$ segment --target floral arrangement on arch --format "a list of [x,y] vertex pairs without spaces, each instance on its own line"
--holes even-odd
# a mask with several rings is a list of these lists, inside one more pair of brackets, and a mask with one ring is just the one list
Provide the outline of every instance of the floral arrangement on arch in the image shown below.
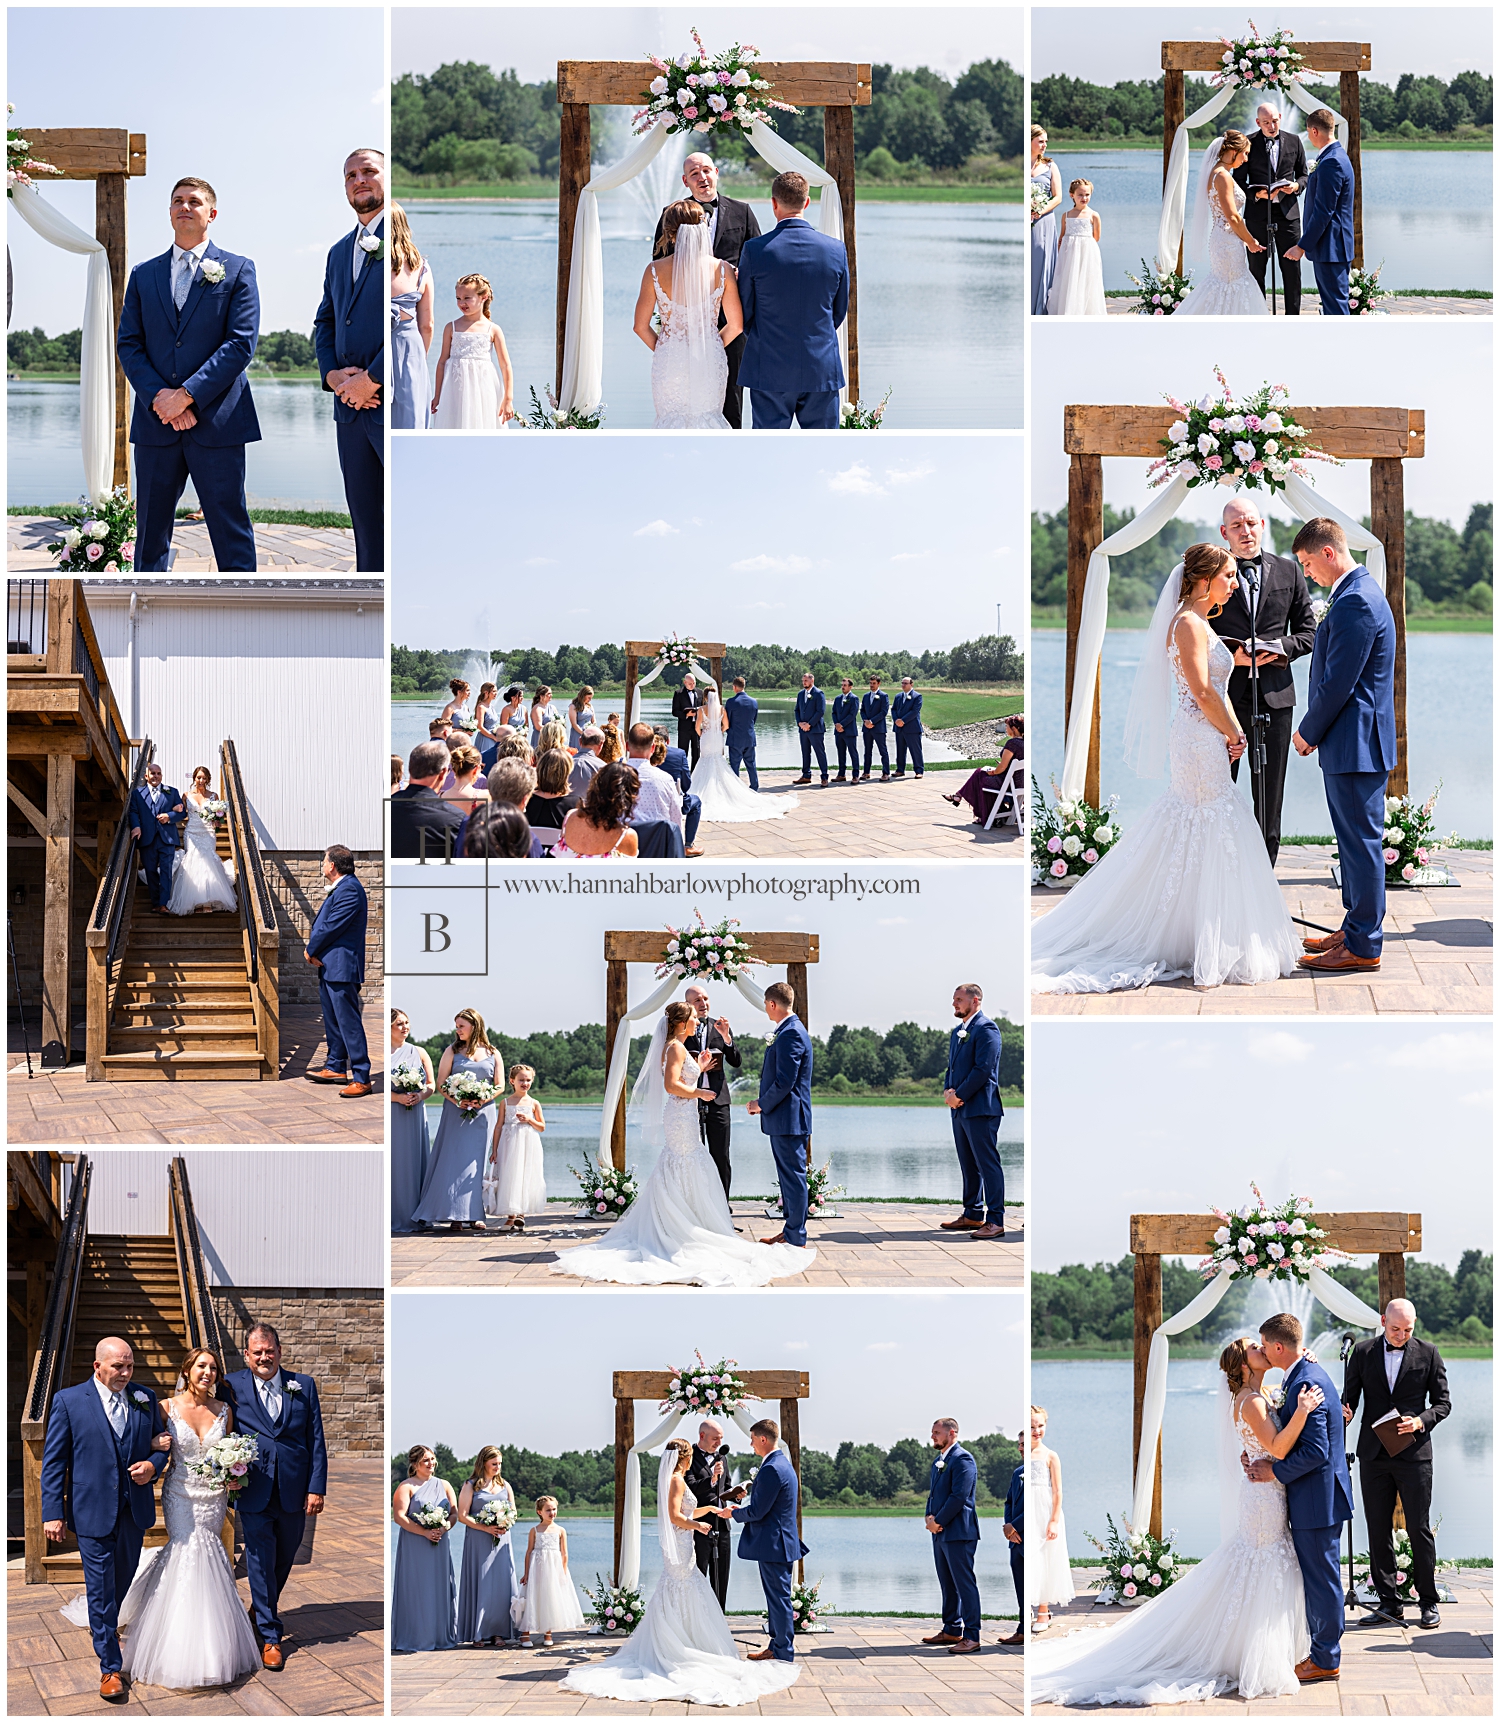
[[1348,295],[1350,316],[1379,314],[1376,308],[1389,295],[1389,291],[1380,285],[1379,277],[1385,263],[1383,259],[1372,272],[1352,266],[1348,278]]
[[113,489],[104,501],[96,503],[86,496],[80,498],[76,521],[64,529],[59,539],[47,543],[46,550],[57,558],[57,569],[102,574],[132,572],[135,552],[136,506],[124,485]]
[[1214,1234],[1215,1250],[1198,1264],[1203,1279],[1212,1279],[1228,1268],[1231,1279],[1261,1279],[1306,1284],[1314,1267],[1326,1269],[1350,1260],[1345,1254],[1324,1244],[1328,1233],[1317,1224],[1310,1199],[1289,1197],[1277,1206],[1268,1204],[1256,1184],[1250,1183],[1255,1201],[1231,1212],[1214,1206],[1211,1211],[1222,1223]]
[[1208,82],[1216,88],[1247,86],[1259,89],[1286,91],[1303,77],[1304,62],[1291,30],[1280,27],[1263,36],[1249,19],[1250,34],[1236,39],[1220,37],[1225,50],[1220,59],[1220,68],[1209,76]]
[[698,648],[696,641],[691,637],[679,637],[674,634],[663,641],[657,660],[657,662],[689,671],[697,660]]
[[657,977],[732,982],[741,971],[764,960],[754,957],[748,941],[735,931],[741,925],[737,919],[725,918],[710,926],[704,922],[701,911],[696,911],[698,926],[681,929],[668,927],[669,938],[664,957],[654,970]]
[[1122,1517],[1123,1530],[1116,1527],[1112,1517],[1107,1514],[1108,1540],[1103,1542],[1085,1531],[1086,1539],[1102,1553],[1104,1573],[1098,1602],[1136,1605],[1166,1590],[1182,1576],[1183,1570],[1173,1550],[1175,1530],[1163,1538],[1131,1530],[1129,1522]]
[[1139,291],[1140,297],[1132,309],[1138,315],[1167,316],[1173,314],[1191,289],[1191,276],[1172,270],[1161,271],[1155,268],[1143,258],[1141,262],[1142,276],[1126,271],[1127,278]]
[[794,1633],[806,1633],[814,1630],[821,1604],[819,1593],[822,1578],[811,1584],[797,1583],[792,1586],[791,1600],[794,1617]]
[[[62,170],[46,161],[31,157],[29,141],[20,134],[19,130],[8,125],[7,132],[7,197],[12,196],[15,185],[33,186],[33,175],[61,176]],[[15,113],[15,105],[7,102],[7,117]]]
[[581,1217],[612,1220],[620,1218],[629,1208],[639,1194],[639,1184],[635,1173],[627,1169],[607,1168],[587,1163],[581,1167],[569,1167],[580,1187]]
[[658,74],[641,96],[642,107],[631,117],[635,133],[644,134],[663,123],[669,133],[699,134],[748,132],[757,121],[773,125],[772,110],[796,114],[800,110],[771,96],[772,84],[758,73],[759,50],[751,44],[737,44],[711,57],[695,27],[690,31],[697,53],[682,53],[674,61],[647,54]]
[[707,1364],[701,1352],[695,1349],[697,1368],[677,1369],[669,1382],[668,1397],[659,1403],[659,1411],[664,1414],[671,1412],[686,1415],[717,1412],[731,1417],[751,1397],[744,1379],[736,1374],[737,1360],[725,1358],[712,1365]]
[[1288,473],[1305,479],[1310,476],[1301,462],[1308,459],[1343,464],[1307,442],[1309,432],[1297,422],[1284,384],[1264,384],[1243,398],[1236,399],[1220,367],[1213,368],[1222,393],[1207,393],[1193,406],[1166,395],[1165,400],[1180,416],[1160,442],[1165,454],[1148,466],[1148,484],[1154,488],[1186,473],[1188,488],[1214,483],[1273,492],[1284,489]]
[[1032,782],[1032,883],[1060,889],[1091,871],[1120,839],[1120,829],[1113,815],[1119,798],[1113,795],[1102,810],[1085,801],[1062,798],[1053,783],[1055,801],[1050,807],[1034,776]]
[[582,1588],[591,1605],[584,1618],[592,1630],[606,1634],[631,1634],[643,1618],[646,1606],[644,1596],[638,1588],[624,1585],[611,1585],[596,1573],[596,1586]]

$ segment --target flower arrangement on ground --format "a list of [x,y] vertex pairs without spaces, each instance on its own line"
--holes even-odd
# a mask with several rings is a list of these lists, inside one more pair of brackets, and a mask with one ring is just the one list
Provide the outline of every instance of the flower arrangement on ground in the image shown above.
[[1033,776],[1031,849],[1032,853],[1032,883],[1060,889],[1091,871],[1120,839],[1120,828],[1113,814],[1119,798],[1112,796],[1102,810],[1081,799],[1063,799],[1053,783],[1054,804],[1050,806]]
[[1198,1264],[1199,1274],[1210,1280],[1228,1268],[1232,1279],[1261,1279],[1306,1284],[1313,1268],[1330,1268],[1349,1261],[1345,1254],[1324,1244],[1328,1234],[1316,1223],[1310,1199],[1290,1196],[1278,1205],[1269,1205],[1254,1182],[1250,1185],[1255,1201],[1233,1212],[1210,1206],[1221,1223],[1214,1235],[1215,1250]]
[[1116,1527],[1112,1517],[1106,1514],[1109,1537],[1104,1543],[1086,1531],[1086,1539],[1103,1554],[1104,1573],[1099,1598],[1100,1603],[1136,1604],[1165,1591],[1181,1576],[1182,1570],[1173,1550],[1175,1529],[1162,1538],[1133,1531],[1122,1515],[1121,1529]]
[[449,1530],[448,1504],[444,1501],[408,1505],[408,1517],[427,1530]]
[[517,1511],[508,1499],[497,1498],[488,1502],[478,1509],[472,1512],[472,1517],[478,1524],[508,1531],[517,1521]]
[[658,657],[658,662],[690,671],[697,659],[698,649],[696,641],[690,636],[682,638],[674,634],[663,641]]
[[1141,293],[1133,308],[1136,315],[1169,316],[1176,310],[1191,288],[1191,276],[1172,270],[1158,270],[1143,258],[1141,262],[1142,275],[1127,271],[1127,278]]
[[587,1165],[569,1168],[579,1185],[583,1208],[581,1214],[596,1219],[617,1219],[626,1212],[639,1194],[639,1185],[635,1174],[628,1169],[604,1168],[597,1165]]
[[889,387],[885,394],[873,408],[865,409],[856,402],[846,402],[841,411],[839,428],[855,430],[877,430],[881,428],[884,412],[893,390]]
[[[1418,1603],[1413,1567],[1413,1552],[1409,1531],[1403,1527],[1394,1531],[1392,1539],[1396,1582],[1395,1600],[1399,1603]],[[1352,1582],[1356,1588],[1373,1588],[1370,1557],[1368,1551],[1354,1556]],[[1455,1564],[1438,1561],[1435,1572],[1453,1571]],[[1440,1518],[1431,1526],[1434,1534],[1441,1523]]]
[[1302,462],[1313,459],[1343,465],[1308,442],[1308,431],[1297,422],[1284,384],[1263,384],[1249,395],[1236,399],[1221,369],[1213,367],[1221,394],[1206,393],[1196,405],[1187,405],[1169,395],[1164,399],[1182,417],[1172,424],[1160,445],[1165,453],[1148,467],[1148,484],[1156,488],[1185,473],[1189,488],[1214,483],[1273,492],[1284,489],[1288,473],[1305,479],[1310,476]]
[[817,1622],[821,1604],[819,1594],[822,1578],[813,1584],[793,1583],[791,1599],[794,1616],[794,1633],[811,1632]]
[[596,1572],[596,1586],[582,1588],[591,1606],[585,1613],[585,1619],[595,1631],[607,1634],[619,1633],[629,1635],[643,1618],[646,1606],[643,1594],[635,1587],[608,1584]]
[[1296,46],[1292,30],[1279,28],[1263,35],[1250,19],[1249,35],[1239,38],[1220,37],[1225,50],[1220,59],[1220,68],[1210,75],[1208,82],[1216,88],[1246,86],[1259,89],[1289,91],[1292,84],[1302,79],[1304,66],[1301,50]]
[[763,960],[752,957],[748,941],[734,931],[741,925],[736,918],[724,918],[711,926],[705,923],[700,910],[697,914],[698,927],[681,929],[668,926],[669,939],[664,957],[654,971],[658,978],[676,977],[681,979],[731,981],[744,969]]
[[203,1451],[199,1459],[186,1463],[190,1474],[226,1491],[232,1496],[243,1490],[250,1481],[249,1474],[258,1454],[258,1442],[253,1435],[227,1434]]
[[[821,1167],[810,1169],[807,1176],[808,1202],[808,1219],[818,1218],[826,1206],[843,1193],[845,1188],[833,1183],[829,1162],[825,1162]],[[774,1214],[781,1214],[781,1204],[778,1196],[773,1206]]]
[[47,552],[56,556],[58,569],[101,574],[132,572],[135,552],[136,506],[125,486],[118,486],[103,501],[96,503],[86,496],[81,497],[76,523],[67,527],[58,539],[47,544]]
[[697,52],[680,54],[674,61],[647,54],[657,73],[640,97],[642,107],[631,116],[634,132],[644,134],[660,123],[671,133],[735,135],[749,131],[757,121],[774,126],[773,110],[794,114],[800,110],[773,97],[771,82],[758,74],[759,51],[754,45],[737,43],[711,57],[696,29],[690,30]]
[[470,1073],[451,1073],[441,1086],[441,1092],[461,1110],[466,1123],[477,1117],[480,1111],[500,1094],[499,1085]]
[[677,1369],[670,1380],[668,1397],[658,1405],[663,1414],[674,1411],[682,1415],[711,1412],[732,1416],[750,1398],[745,1381],[735,1373],[737,1361],[725,1358],[712,1365],[706,1363],[701,1352],[695,1350],[697,1368]]
[[1444,836],[1435,835],[1434,809],[1442,787],[1441,780],[1425,803],[1415,804],[1409,795],[1385,799],[1385,825],[1382,835],[1387,885],[1423,883],[1422,873],[1441,849],[1455,845],[1459,839],[1456,830]]
[[560,411],[555,393],[549,388],[545,391],[547,404],[544,409],[533,386],[528,391],[532,408],[527,414],[516,421],[518,428],[568,430],[596,430],[603,426],[606,408],[602,402],[592,410],[572,409],[566,412]]
[[[18,130],[7,125],[7,197],[12,196],[14,186],[33,186],[33,175],[60,176],[62,171],[54,165],[30,155],[30,143]],[[15,112],[14,104],[7,102],[8,117]]]
[[1389,294],[1387,290],[1380,286],[1379,277],[1384,265],[1384,260],[1371,271],[1351,266],[1348,281],[1349,312],[1353,316],[1375,314],[1376,308]]

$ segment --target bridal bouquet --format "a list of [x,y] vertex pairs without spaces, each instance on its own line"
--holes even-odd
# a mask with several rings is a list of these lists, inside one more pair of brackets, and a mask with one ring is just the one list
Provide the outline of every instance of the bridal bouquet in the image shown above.
[[1439,883],[1432,875],[1439,875],[1446,882],[1446,872],[1438,868],[1424,878],[1424,870],[1428,869],[1436,852],[1457,842],[1456,830],[1445,837],[1435,835],[1434,809],[1442,786],[1441,780],[1425,803],[1416,805],[1409,796],[1385,798],[1384,858],[1387,885]]
[[663,1414],[674,1411],[684,1416],[694,1413],[717,1412],[731,1417],[749,1397],[745,1381],[733,1373],[738,1363],[732,1359],[723,1359],[712,1366],[707,1365],[701,1352],[695,1350],[697,1369],[677,1370],[669,1383],[669,1395],[658,1406]]
[[698,646],[692,637],[680,638],[674,634],[663,641],[657,661],[671,666],[690,670],[697,659]]
[[794,1616],[794,1632],[810,1632],[816,1624],[820,1607],[819,1589],[822,1579],[810,1585],[803,1583],[793,1585],[791,1599]]
[[224,824],[229,814],[229,807],[227,802],[219,798],[206,798],[199,809],[200,817],[216,829]]
[[257,1439],[252,1435],[227,1434],[203,1451],[199,1459],[188,1463],[187,1470],[191,1475],[227,1492],[233,1497],[249,1483],[249,1473],[258,1454]]
[[641,136],[663,123],[669,133],[726,134],[749,131],[757,121],[772,124],[772,109],[795,114],[800,110],[771,96],[772,84],[759,75],[757,47],[739,44],[710,57],[697,30],[690,30],[697,52],[680,54],[674,61],[646,55],[658,74],[640,97],[643,106],[632,116],[632,129]]
[[1305,64],[1290,29],[1279,28],[1263,36],[1250,19],[1250,35],[1237,39],[1220,37],[1226,51],[1221,56],[1220,69],[1210,75],[1208,82],[1216,88],[1246,86],[1262,89],[1288,91],[1303,75]]
[[517,1522],[517,1511],[507,1499],[496,1499],[473,1512],[472,1517],[478,1524],[508,1530]]
[[132,572],[135,551],[136,507],[124,485],[115,488],[103,502],[97,503],[84,496],[75,510],[70,508],[65,518],[71,521],[58,539],[47,544],[46,550],[57,557],[56,568],[99,574]]
[[579,1185],[583,1204],[582,1215],[592,1218],[617,1219],[626,1212],[639,1193],[639,1185],[635,1174],[627,1169],[602,1168],[597,1165],[569,1168]]
[[582,1588],[592,1607],[585,1613],[585,1619],[595,1632],[630,1634],[643,1618],[646,1606],[643,1594],[636,1587],[608,1584],[596,1572],[596,1586]]
[[[15,185],[33,186],[32,176],[37,174],[57,176],[63,171],[52,164],[30,156],[30,144],[17,129],[7,126],[7,197],[11,196]],[[14,104],[7,103],[8,116],[15,113]]]
[[1348,279],[1349,310],[1351,315],[1376,314],[1376,308],[1383,299],[1389,296],[1387,290],[1379,285],[1379,275],[1385,264],[1383,259],[1372,272],[1356,267],[1351,268]]
[[469,1073],[454,1073],[449,1076],[441,1086],[442,1093],[460,1109],[465,1122],[477,1117],[480,1110],[500,1094],[500,1086]]
[[1159,1594],[1181,1577],[1181,1569],[1172,1549],[1175,1532],[1169,1532],[1164,1539],[1133,1531],[1122,1517],[1123,1530],[1117,1528],[1108,1513],[1109,1539],[1104,1543],[1085,1531],[1088,1541],[1103,1554],[1104,1574],[1098,1602],[1133,1605]]
[[747,966],[764,961],[751,956],[749,943],[734,931],[741,925],[737,919],[726,918],[709,927],[697,911],[698,928],[680,929],[668,927],[669,939],[663,960],[657,965],[655,973],[658,978],[676,977],[681,979],[731,981]]
[[1232,1279],[1265,1279],[1306,1284],[1313,1268],[1333,1268],[1349,1259],[1343,1253],[1325,1245],[1326,1232],[1316,1223],[1309,1198],[1288,1197],[1280,1205],[1270,1206],[1252,1181],[1255,1202],[1229,1212],[1212,1205],[1212,1211],[1222,1223],[1214,1234],[1215,1251],[1199,1263],[1199,1273],[1208,1280],[1229,1268]]
[[427,1530],[449,1530],[448,1508],[446,1502],[428,1502],[408,1507],[408,1515],[415,1523]]
[[1182,473],[1187,475],[1188,488],[1213,483],[1274,492],[1285,488],[1287,474],[1310,477],[1301,461],[1311,459],[1343,464],[1306,442],[1309,433],[1295,421],[1294,412],[1286,403],[1288,392],[1284,384],[1264,385],[1237,401],[1218,366],[1213,369],[1222,393],[1205,395],[1196,405],[1186,405],[1169,395],[1164,398],[1180,416],[1160,443],[1166,453],[1148,466],[1148,484],[1156,488]]
[[1142,276],[1126,271],[1127,277],[1140,292],[1140,297],[1132,308],[1137,315],[1170,316],[1190,291],[1191,277],[1173,270],[1159,271],[1142,258]]
[[1032,861],[1032,883],[1062,890],[1090,871],[1119,840],[1120,829],[1113,815],[1118,798],[1113,795],[1102,810],[1081,799],[1070,800],[1059,797],[1051,808],[1033,776]]

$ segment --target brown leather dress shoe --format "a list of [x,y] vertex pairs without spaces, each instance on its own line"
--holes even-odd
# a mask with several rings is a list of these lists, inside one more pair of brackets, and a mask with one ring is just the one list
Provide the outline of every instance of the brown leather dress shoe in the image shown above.
[[357,1082],[352,1082],[340,1090],[340,1098],[358,1098],[370,1095],[374,1091],[371,1084]]
[[969,1235],[974,1240],[990,1240],[1003,1239],[1005,1235],[1005,1228],[993,1222],[987,1222]]
[[984,1222],[961,1215],[960,1217],[940,1223],[941,1229],[957,1231],[978,1229]]
[[775,1655],[774,1650],[768,1646],[767,1648],[747,1655],[747,1661],[763,1661],[773,1659]]
[[1302,942],[1304,951],[1311,954],[1323,953],[1334,949],[1345,944],[1345,936],[1342,929],[1328,935],[1304,938]]
[[1338,1681],[1340,1672],[1336,1669],[1328,1669],[1317,1665],[1310,1656],[1295,1667],[1294,1674],[1299,1681],[1305,1683],[1327,1680]]
[[938,1634],[922,1638],[921,1643],[925,1645],[949,1645],[961,1643],[961,1636],[941,1631]]
[[759,1242],[769,1245],[781,1244],[786,1242],[784,1232],[783,1232],[768,1238],[760,1239]]
[[284,1656],[279,1643],[268,1642],[263,1644],[261,1653],[263,1666],[270,1671],[279,1671],[283,1668]]
[[1298,960],[1301,967],[1310,971],[1336,973],[1343,972],[1368,972],[1379,971],[1381,959],[1360,957],[1351,951],[1346,945],[1342,943],[1324,952],[1304,956]]
[[1003,1646],[1024,1646],[1024,1630],[1018,1627],[1015,1633],[1009,1636],[1000,1638],[997,1643]]
[[117,1672],[102,1673],[99,1685],[99,1695],[101,1699],[113,1704],[122,1704],[127,1702],[127,1695],[122,1676]]
[[348,1071],[340,1072],[330,1067],[326,1067],[320,1071],[307,1073],[307,1080],[320,1083],[326,1083],[347,1084],[351,1079],[351,1075]]
[[966,1655],[980,1651],[982,1645],[977,1641],[965,1639],[948,1647],[948,1655]]

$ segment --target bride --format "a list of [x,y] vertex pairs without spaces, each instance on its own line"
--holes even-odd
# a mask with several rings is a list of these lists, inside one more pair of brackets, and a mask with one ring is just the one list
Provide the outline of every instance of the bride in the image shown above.
[[[1171,1705],[1209,1699],[1235,1688],[1240,1701],[1300,1692],[1295,1667],[1311,1653],[1303,1583],[1289,1527],[1285,1488],[1280,1482],[1250,1483],[1233,1456],[1223,1460],[1225,1490],[1233,1489],[1234,1523],[1217,1549],[1168,1589],[1104,1631],[1090,1630],[1028,1648],[1027,1670],[1033,1703]],[[1260,1347],[1240,1337],[1218,1359],[1228,1389],[1221,1416],[1245,1459],[1282,1459],[1291,1451],[1309,1415],[1323,1403],[1322,1389],[1305,1384],[1283,1429],[1276,1428],[1262,1384],[1271,1364]]]
[[716,1055],[706,1051],[692,1058],[684,1043],[697,1025],[696,1013],[683,1001],[673,1001],[656,1027],[631,1102],[642,1110],[647,1137],[662,1143],[658,1159],[632,1205],[601,1239],[574,1248],[549,1265],[553,1273],[634,1285],[680,1283],[714,1286],[759,1286],[810,1268],[817,1250],[785,1244],[766,1244],[736,1233],[720,1176],[700,1135],[698,1108],[700,1098],[711,1098],[712,1091],[698,1086],[699,1076]]
[[201,766],[194,770],[191,790],[183,796],[188,818],[184,830],[184,846],[175,856],[171,894],[165,906],[166,913],[182,916],[199,911],[235,910],[237,901],[233,879],[217,856],[215,828],[204,817],[203,808],[212,799],[211,776],[207,767]]
[[717,688],[710,687],[695,720],[700,741],[700,759],[691,774],[691,790],[700,797],[703,821],[726,823],[745,823],[780,817],[798,805],[797,795],[763,795],[746,787],[729,765],[725,753],[725,734],[728,729],[728,715],[721,703]]
[[1205,149],[1196,192],[1193,217],[1191,254],[1195,263],[1206,260],[1208,275],[1184,297],[1175,315],[1267,315],[1266,297],[1249,272],[1247,253],[1265,250],[1244,223],[1245,193],[1233,180],[1232,172],[1248,159],[1250,145],[1243,133],[1230,129]]
[[[145,1552],[119,1611],[119,1626],[130,1629],[124,1645],[124,1671],[137,1683],[176,1689],[221,1687],[260,1666],[259,1653],[220,1533],[228,1504],[227,1492],[192,1474],[187,1468],[233,1428],[233,1409],[216,1399],[220,1372],[214,1354],[202,1346],[189,1352],[182,1366],[176,1398],[160,1402],[168,1428],[153,1444],[172,1455],[162,1483],[162,1509],[169,1540],[165,1546]],[[88,1626],[87,1595],[80,1595],[61,1611],[71,1623]]]
[[802,1671],[794,1662],[744,1662],[707,1578],[697,1569],[694,1551],[695,1523],[716,1514],[715,1508],[690,1503],[685,1477],[693,1449],[680,1437],[667,1443],[659,1470],[657,1491],[659,1536],[663,1558],[663,1571],[641,1620],[626,1643],[604,1662],[573,1669],[559,1687],[591,1696],[641,1702],[684,1701],[702,1705],[739,1706],[792,1686]]
[[728,265],[714,258],[706,211],[690,197],[671,204],[664,212],[659,250],[664,254],[643,273],[634,319],[634,331],[652,352],[651,384],[656,428],[703,430],[731,428],[723,413],[728,373],[727,347],[742,331],[743,321],[735,273]]
[[1033,924],[1031,990],[1035,993],[1100,993],[1189,976],[1197,987],[1270,981],[1296,972],[1299,945],[1250,805],[1236,791],[1228,769],[1247,744],[1225,695],[1234,656],[1208,625],[1235,586],[1236,560],[1223,546],[1191,545],[1164,585],[1147,636],[1126,722],[1126,755],[1142,777],[1158,776],[1164,757],[1170,768],[1170,787],[1058,905]]

